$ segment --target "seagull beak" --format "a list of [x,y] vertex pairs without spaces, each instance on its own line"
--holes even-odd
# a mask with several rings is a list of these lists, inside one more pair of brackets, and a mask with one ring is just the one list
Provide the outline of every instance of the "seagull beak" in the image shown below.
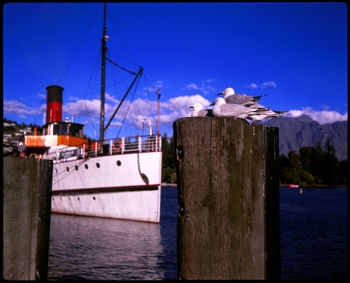
[[210,106],[211,106],[215,104],[214,102],[209,105]]
[[189,106],[189,108],[195,108],[193,106]]
[[222,92],[218,94],[216,95],[223,95],[225,93]]

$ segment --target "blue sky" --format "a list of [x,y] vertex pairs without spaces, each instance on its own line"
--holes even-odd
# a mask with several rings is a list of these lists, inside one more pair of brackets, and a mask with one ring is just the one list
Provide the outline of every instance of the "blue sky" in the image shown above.
[[[120,136],[149,133],[144,118],[148,118],[156,126],[157,105],[156,92],[159,87],[161,94],[161,133],[172,136],[172,122],[178,118],[190,116],[190,106],[197,101],[207,106],[227,87],[232,87],[236,92],[251,95],[267,94],[260,103],[275,110],[289,110],[291,116],[307,114],[320,123],[347,120],[347,5],[341,2],[327,2],[235,3],[195,2],[187,3],[107,3],[108,57],[122,66],[137,72],[140,65],[144,68],[144,73],[136,89],[131,91],[118,114],[107,131],[106,138]],[[46,86],[56,84],[63,86],[63,116],[85,124],[85,134],[92,138],[99,134],[100,70],[100,41],[102,33],[103,3],[8,3],[3,6],[3,117],[20,122],[42,124],[46,106]],[[109,64],[107,68],[106,113],[106,124],[132,79],[130,75]],[[120,133],[119,126],[128,110],[124,125]]]

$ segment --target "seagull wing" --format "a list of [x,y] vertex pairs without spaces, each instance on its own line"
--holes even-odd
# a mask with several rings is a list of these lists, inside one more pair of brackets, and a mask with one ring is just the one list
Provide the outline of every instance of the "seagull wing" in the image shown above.
[[266,96],[268,94],[264,94],[259,96],[253,97],[253,101],[255,102],[259,101],[262,97]]
[[198,115],[199,117],[203,117],[207,116],[208,110],[204,109],[202,109],[198,111]]
[[248,107],[251,103],[255,103],[261,99],[261,97],[266,96],[266,94],[265,94],[258,96],[255,97],[246,95],[247,94],[239,94],[237,93],[226,97],[225,100],[227,104],[244,104]]
[[[270,110],[270,109],[262,105],[257,103],[254,103],[251,105],[248,106],[253,109],[257,109],[257,111],[266,111]],[[245,106],[247,106],[246,103]]]
[[219,105],[216,107],[214,106],[213,112],[215,116],[225,116],[236,117],[256,111],[256,109],[252,109],[248,107],[242,106],[244,105],[234,104],[221,104],[223,105]]
[[251,96],[246,95],[242,94],[233,94],[235,95],[231,95],[225,98],[226,103],[229,104],[243,104],[248,102],[253,101],[254,98]]

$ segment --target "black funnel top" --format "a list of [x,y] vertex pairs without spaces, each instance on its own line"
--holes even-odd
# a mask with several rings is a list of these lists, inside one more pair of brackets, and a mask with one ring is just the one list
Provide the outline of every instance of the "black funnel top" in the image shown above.
[[47,103],[50,102],[58,102],[62,104],[62,99],[63,87],[56,85],[51,85],[46,87],[47,93]]

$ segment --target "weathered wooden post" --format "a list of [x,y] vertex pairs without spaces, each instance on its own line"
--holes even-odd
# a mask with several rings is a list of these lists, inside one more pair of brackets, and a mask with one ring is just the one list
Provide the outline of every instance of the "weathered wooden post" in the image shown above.
[[3,250],[3,278],[7,280],[47,280],[50,227],[51,205],[52,171],[52,160],[45,160],[10,157],[3,159]]
[[280,277],[279,222],[278,147],[278,128],[270,128],[260,125],[250,124],[244,120],[227,117],[195,117],[178,119],[174,123],[174,131],[177,161],[178,195],[178,279],[202,279],[206,280],[217,279],[271,279]]

